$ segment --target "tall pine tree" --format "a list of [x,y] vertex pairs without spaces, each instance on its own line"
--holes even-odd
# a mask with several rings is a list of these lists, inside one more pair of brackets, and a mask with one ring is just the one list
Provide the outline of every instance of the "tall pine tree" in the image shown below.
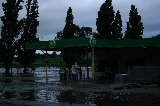
[[[58,32],[57,35],[56,39],[64,39],[75,38],[79,38],[89,36],[90,33],[91,35],[92,28],[88,27],[83,27],[81,28],[73,23],[73,20],[74,18],[72,14],[72,10],[70,6],[67,12],[66,23],[64,28],[63,31]],[[80,61],[85,54],[85,53],[84,49],[75,47],[70,47],[72,48],[66,48],[61,51],[62,53],[63,59],[66,67],[71,71],[71,66],[76,62],[78,62],[80,65]]]
[[112,32],[112,26],[114,19],[114,12],[112,4],[112,0],[106,0],[104,4],[102,4],[101,8],[100,6],[100,11],[98,13],[98,17],[96,23],[97,29],[99,36],[97,36],[98,38],[107,39],[113,39]]
[[26,19],[24,19],[24,31],[22,35],[20,40],[18,42],[18,57],[19,61],[24,68],[24,72],[26,72],[26,68],[29,67],[31,67],[31,64],[34,62],[35,58],[35,50],[25,50],[25,43],[28,42],[35,42],[39,40],[36,38],[37,28],[39,24],[39,21],[37,19],[39,15],[38,10],[38,4],[37,0],[28,0],[27,3],[26,8],[27,12]]
[[21,3],[24,1],[22,0],[6,0],[6,2],[4,3],[2,3],[3,10],[4,12],[4,16],[1,17],[1,20],[3,24],[2,26],[1,33],[2,52],[1,53],[2,58],[2,62],[5,67],[6,71],[6,73],[9,73],[9,71],[12,66],[12,62],[15,54],[15,44],[16,40],[15,38],[19,35],[21,31],[21,27],[22,25],[21,21],[18,20],[19,12],[22,8]]
[[74,35],[74,27],[73,20],[74,18],[72,14],[72,10],[70,6],[67,12],[66,22],[65,20],[66,24],[63,30],[63,34],[62,39],[72,38],[76,37]]
[[[56,33],[60,35],[57,36],[58,39],[65,39],[74,38],[75,36],[74,37],[75,25],[73,24],[73,20],[74,18],[72,14],[72,10],[70,6],[67,12],[66,22],[65,20],[66,23],[65,26],[63,30],[63,32]],[[65,64],[65,65],[70,71],[71,73],[71,67],[73,63],[74,65],[75,59],[75,54],[74,56],[75,52],[75,49],[71,48],[66,48],[61,51],[62,52],[63,60]]]
[[122,23],[121,16],[119,10],[118,10],[115,17],[112,28],[113,28],[113,34],[112,32],[113,36],[112,34],[113,38],[114,39],[122,39],[122,32],[121,34],[122,28]]
[[143,23],[141,21],[141,17],[142,16],[138,15],[137,8],[136,9],[135,5],[131,5],[131,9],[129,15],[129,22],[127,22],[127,26],[124,38],[127,39],[141,39],[143,34],[144,26],[143,28]]

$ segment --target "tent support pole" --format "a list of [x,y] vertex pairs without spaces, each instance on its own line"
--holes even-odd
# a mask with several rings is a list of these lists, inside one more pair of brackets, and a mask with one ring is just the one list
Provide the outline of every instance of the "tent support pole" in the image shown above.
[[45,55],[46,53],[46,82],[48,82],[48,66],[47,53],[47,49]]
[[92,47],[92,80],[96,79],[95,78],[95,69],[94,56],[94,47]]

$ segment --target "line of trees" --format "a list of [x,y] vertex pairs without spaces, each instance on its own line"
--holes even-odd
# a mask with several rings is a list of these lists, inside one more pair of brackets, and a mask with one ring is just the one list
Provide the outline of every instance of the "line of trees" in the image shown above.
[[100,11],[98,13],[98,17],[96,22],[98,34],[95,37],[103,39],[115,40],[116,39],[138,39],[142,38],[144,27],[143,28],[143,23],[141,21],[141,17],[142,16],[138,15],[137,7],[136,9],[135,5],[131,5],[131,9],[129,15],[129,22],[127,22],[127,27],[124,36],[123,35],[121,31],[122,31],[122,22],[120,13],[119,9],[116,13],[116,15],[113,14],[116,12],[114,12],[112,4],[112,0],[106,0],[105,3],[104,2],[100,8]]
[[[56,40],[57,39],[63,39],[79,37],[87,37],[93,35],[95,38],[112,40],[125,39],[141,39],[143,34],[143,30],[144,30],[143,24],[141,21],[141,17],[142,16],[138,15],[137,7],[136,9],[135,5],[131,5],[131,7],[129,15],[129,21],[127,22],[127,26],[126,30],[124,34],[122,32],[122,22],[121,15],[119,9],[115,14],[115,12],[112,5],[112,0],[106,0],[101,6],[99,11],[98,14],[98,18],[96,19],[97,33],[96,32],[92,32],[92,28],[88,27],[84,27],[80,28],[77,25],[73,24],[73,17],[72,12],[69,13],[69,11],[72,11],[71,7],[69,7],[67,14],[66,20],[66,24],[63,30],[64,31],[57,32]],[[87,34],[81,33],[83,32],[87,32]],[[71,14],[71,16],[68,15]],[[71,24],[69,23],[70,21],[71,23]]]
[[[143,34],[143,30],[144,30],[143,24],[141,21],[141,17],[142,16],[138,15],[137,8],[136,9],[135,5],[131,5],[131,9],[129,15],[129,22],[127,22],[127,27],[125,33],[125,34],[123,37],[122,30],[122,24],[121,15],[119,10],[115,13],[114,9],[113,11],[112,0],[106,0],[102,5],[98,13],[98,17],[96,21],[97,31],[99,33],[94,32],[93,34],[91,27],[83,27],[81,28],[73,23],[74,16],[73,18],[73,16],[71,7],[69,7],[67,12],[66,23],[64,27],[63,31],[57,32],[56,40],[57,39],[63,39],[74,38],[89,37],[94,36],[95,38],[102,39],[114,40],[127,39],[141,39]],[[81,49],[83,48],[66,48],[68,49],[63,49],[62,53],[63,59],[65,63],[66,67],[67,67],[70,69],[72,64],[74,64],[74,62],[79,60],[85,55],[87,51],[83,50]]]
[[[0,45],[1,49],[0,50],[1,54],[0,55],[0,60],[3,64],[5,67],[7,73],[8,73],[12,66],[12,62],[14,58],[15,54],[16,55],[18,56],[18,60],[24,68],[25,72],[26,68],[31,66],[31,63],[33,63],[35,59],[35,50],[26,51],[25,48],[25,42],[35,42],[39,40],[36,37],[37,29],[39,22],[37,19],[39,15],[38,10],[38,4],[37,0],[27,0],[25,7],[26,11],[26,18],[20,19],[20,21],[18,17],[19,15],[19,11],[23,9],[22,3],[23,5],[24,1],[22,0],[6,0],[6,2],[2,4],[4,14],[1,18],[2,23]],[[63,39],[74,38],[89,37],[93,35],[95,37],[101,39],[115,40],[122,39],[141,39],[143,34],[144,26],[143,28],[143,24],[141,21],[141,17],[138,13],[137,9],[135,5],[131,5],[131,9],[129,15],[129,20],[127,23],[127,27],[124,35],[123,37],[122,30],[122,24],[121,15],[119,9],[115,14],[115,12],[112,5],[112,0],[106,0],[102,5],[98,13],[98,17],[96,21],[97,31],[98,33],[94,32],[93,34],[91,27],[85,27],[87,26],[80,27],[74,24],[73,22],[74,16],[73,16],[71,7],[70,6],[67,12],[66,23],[64,27],[63,31],[57,32],[56,40],[57,39]],[[62,51],[62,55],[64,59],[66,65],[70,70],[72,63],[73,65],[76,60],[78,62],[86,53],[88,51],[76,48],[67,48]]]
[[25,69],[27,68],[25,67],[30,67],[31,64],[34,60],[35,54],[35,50],[25,51],[25,42],[31,41],[34,42],[39,40],[36,38],[37,28],[39,24],[37,18],[39,14],[38,11],[38,4],[37,0],[27,0],[26,4],[25,6],[27,11],[26,18],[20,19],[18,18],[20,10],[22,10],[24,1],[22,0],[6,0],[6,2],[2,3],[3,10],[4,14],[5,15],[1,17],[2,24],[1,31],[0,48],[1,46],[0,53],[1,51],[0,57],[0,61],[2,62],[5,67],[6,73],[9,74],[12,67],[12,63],[16,54],[18,56],[18,60],[24,68]]

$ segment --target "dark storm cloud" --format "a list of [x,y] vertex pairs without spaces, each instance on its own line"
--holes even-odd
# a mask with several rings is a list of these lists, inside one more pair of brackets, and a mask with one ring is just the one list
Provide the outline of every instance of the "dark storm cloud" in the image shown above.
[[141,15],[142,20],[144,27],[144,32],[143,37],[150,37],[154,35],[156,35],[160,33],[160,19],[159,21],[160,15],[160,6],[159,8],[160,1],[158,0],[154,0],[150,1],[142,0],[114,0],[113,3],[114,8],[117,10],[119,9],[121,13],[122,17],[123,25],[123,33],[126,29],[126,22],[128,22],[129,18],[128,19],[130,9],[130,5],[136,5],[136,7],[138,10],[139,15]]
[[[39,9],[40,15],[39,21],[40,19],[40,24],[39,28],[38,35],[43,36],[44,36],[43,38],[47,37],[48,36],[52,36],[56,35],[57,32],[63,30],[65,24],[65,20],[67,13],[68,8],[71,7],[72,7],[74,19],[74,24],[75,24],[81,27],[84,26],[89,26],[93,28],[95,32],[96,28],[95,30],[96,21],[95,21],[97,16],[97,12],[100,6],[103,2],[103,0],[95,1],[97,0],[47,0],[46,2],[39,0],[39,5],[40,5]],[[48,7],[50,8],[47,8]]]
[[40,37],[40,38],[44,37],[43,38],[48,40],[50,38],[48,37],[54,38],[54,35],[59,31],[63,29],[66,15],[66,13],[68,6],[64,6],[67,4],[63,1],[65,0],[39,0],[39,20],[40,24],[39,27],[38,34]]
[[154,35],[160,34],[160,19],[159,21],[160,17],[160,6],[159,8],[160,1],[157,0],[157,3],[156,0],[155,1],[153,4],[154,4],[153,6],[149,6],[149,3],[148,6],[146,8],[141,10],[142,18],[143,24],[144,22],[145,33],[143,33],[147,36],[146,37]]
[[[62,30],[65,24],[65,20],[68,7],[71,6],[73,11],[74,19],[74,23],[79,26],[81,27],[84,26],[89,26],[93,28],[93,31],[96,31],[96,19],[98,16],[97,12],[98,12],[100,7],[104,1],[105,0],[60,0],[56,0],[50,1],[52,0],[47,0],[45,3],[43,0],[43,2],[39,0],[40,6],[42,2],[44,6],[40,7],[43,10],[44,8],[41,7],[51,7],[45,10],[45,12],[41,12],[41,15],[49,13],[47,20],[43,19],[40,23],[41,23],[40,26],[39,34],[42,33],[41,31],[44,30],[43,32],[47,33],[54,35],[59,31]],[[120,10],[122,16],[123,26],[123,32],[125,32],[126,28],[126,23],[128,20],[129,13],[130,9],[130,7],[133,3],[138,9],[139,15],[141,15],[145,30],[144,31],[144,36],[142,37],[150,37],[159,33],[160,33],[160,20],[157,18],[160,17],[160,8],[158,5],[160,2],[159,0],[154,0],[146,2],[146,0],[113,0],[113,5],[115,12],[118,10]],[[48,23],[49,28],[43,28],[48,25],[45,23]],[[46,21],[50,21],[49,23]]]
[[[100,8],[100,7],[104,2],[106,0],[38,0],[39,4],[39,20],[40,24],[38,28],[38,34],[37,34],[40,38],[42,40],[48,40],[54,38],[57,32],[63,30],[63,28],[65,24],[65,20],[67,13],[67,11],[68,7],[72,7],[74,19],[74,24],[75,24],[81,27],[84,26],[88,26],[93,28],[93,31],[96,31],[96,19],[98,16],[98,12]],[[142,37],[150,37],[159,33],[160,33],[160,19],[159,21],[160,15],[160,10],[159,3],[160,5],[160,0],[149,0],[151,1],[143,0],[113,0],[113,6],[115,11],[120,10],[122,18],[123,24],[123,33],[126,29],[126,23],[128,20],[129,13],[130,9],[130,7],[133,3],[138,8],[138,12],[140,16],[141,14],[143,25],[144,23],[144,36]],[[21,13],[20,17],[25,17],[25,13],[24,9]],[[2,13],[1,9],[0,13]]]

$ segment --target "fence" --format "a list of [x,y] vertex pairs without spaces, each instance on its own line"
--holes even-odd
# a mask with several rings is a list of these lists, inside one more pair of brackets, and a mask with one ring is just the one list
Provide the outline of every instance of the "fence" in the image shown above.
[[131,67],[128,67],[128,71],[127,75],[128,81],[131,81],[134,82],[132,81],[137,82],[156,82],[158,79],[159,74],[160,76],[160,66],[135,66]]

